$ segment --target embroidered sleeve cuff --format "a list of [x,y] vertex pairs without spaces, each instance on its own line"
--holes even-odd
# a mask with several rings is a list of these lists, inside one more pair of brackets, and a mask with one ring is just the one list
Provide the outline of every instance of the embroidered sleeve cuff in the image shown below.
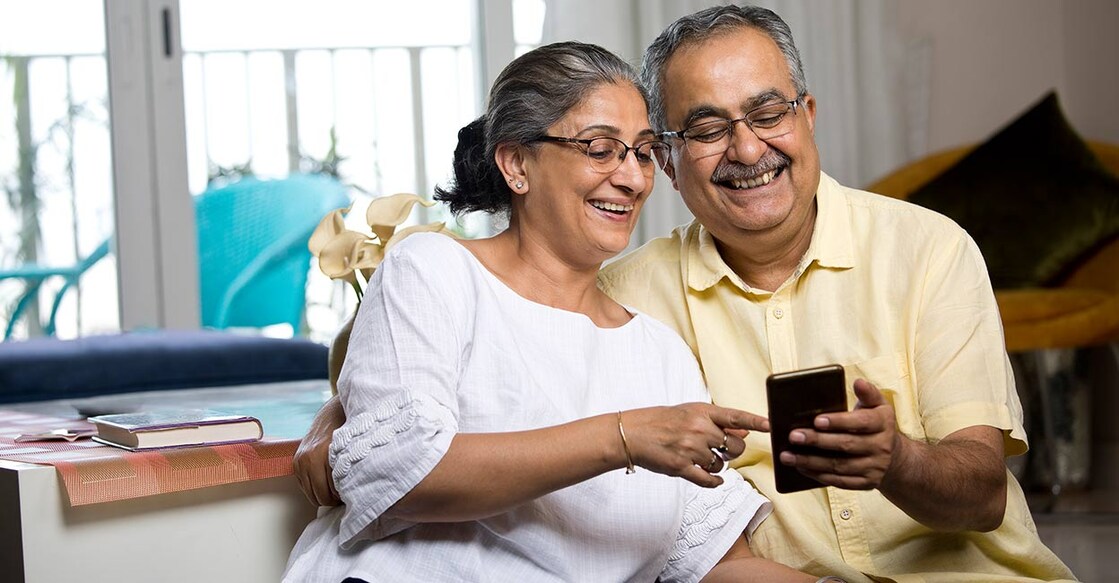
[[457,423],[448,410],[428,396],[407,396],[378,404],[374,409],[357,415],[335,432],[330,454],[334,482],[346,507],[340,525],[340,539],[346,549],[358,538],[381,538],[410,526],[399,520],[388,520],[379,525],[381,515],[428,475],[445,454],[457,429]]
[[720,475],[725,481],[723,485],[715,489],[693,488],[686,504],[680,531],[661,576],[663,581],[697,581],[717,564],[738,537],[745,533],[750,534],[770,513],[772,505],[733,469],[726,469]]

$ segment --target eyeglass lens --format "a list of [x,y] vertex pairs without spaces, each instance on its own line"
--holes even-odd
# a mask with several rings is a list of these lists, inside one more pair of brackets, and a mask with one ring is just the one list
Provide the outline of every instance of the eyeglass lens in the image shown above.
[[599,172],[606,173],[612,172],[621,166],[627,154],[632,150],[641,168],[648,173],[652,172],[654,165],[661,166],[663,161],[667,160],[667,155],[669,148],[666,143],[658,141],[646,142],[633,147],[628,146],[619,140],[608,137],[598,137],[590,140],[586,145],[586,156],[593,169]]
[[793,120],[795,115],[796,101],[792,101],[763,106],[751,111],[744,117],[732,120],[718,120],[695,125],[683,131],[682,136],[690,154],[695,157],[702,157],[726,151],[735,124],[745,122],[748,128],[761,140],[771,140],[790,133],[794,126]]

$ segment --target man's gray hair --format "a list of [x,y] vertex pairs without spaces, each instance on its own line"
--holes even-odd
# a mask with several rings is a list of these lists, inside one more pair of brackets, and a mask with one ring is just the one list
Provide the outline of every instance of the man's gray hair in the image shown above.
[[669,59],[679,49],[740,28],[749,27],[763,32],[774,41],[785,57],[797,95],[806,94],[807,86],[801,60],[789,27],[777,14],[770,10],[755,6],[724,5],[709,8],[678,19],[656,38],[645,52],[642,65],[641,78],[649,97],[649,109],[651,125],[656,132],[667,131],[663,87],[665,68]]

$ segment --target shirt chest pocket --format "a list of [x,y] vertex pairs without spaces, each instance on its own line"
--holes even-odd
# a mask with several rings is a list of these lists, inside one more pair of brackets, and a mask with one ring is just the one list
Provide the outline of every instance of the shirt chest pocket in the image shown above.
[[853,392],[853,384],[856,379],[863,378],[875,385],[884,395],[894,408],[898,430],[910,438],[923,441],[926,436],[919,412],[919,405],[917,395],[904,353],[898,352],[877,357],[844,366],[846,376],[849,405],[857,402]]

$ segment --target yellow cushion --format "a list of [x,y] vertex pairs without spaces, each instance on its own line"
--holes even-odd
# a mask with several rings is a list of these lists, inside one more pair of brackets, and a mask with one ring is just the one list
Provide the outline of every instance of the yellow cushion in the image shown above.
[[1036,289],[1006,290],[995,292],[1002,318],[1008,352],[1049,348],[1066,348],[1099,344],[1119,338],[1119,295],[1098,290],[1084,289]]

